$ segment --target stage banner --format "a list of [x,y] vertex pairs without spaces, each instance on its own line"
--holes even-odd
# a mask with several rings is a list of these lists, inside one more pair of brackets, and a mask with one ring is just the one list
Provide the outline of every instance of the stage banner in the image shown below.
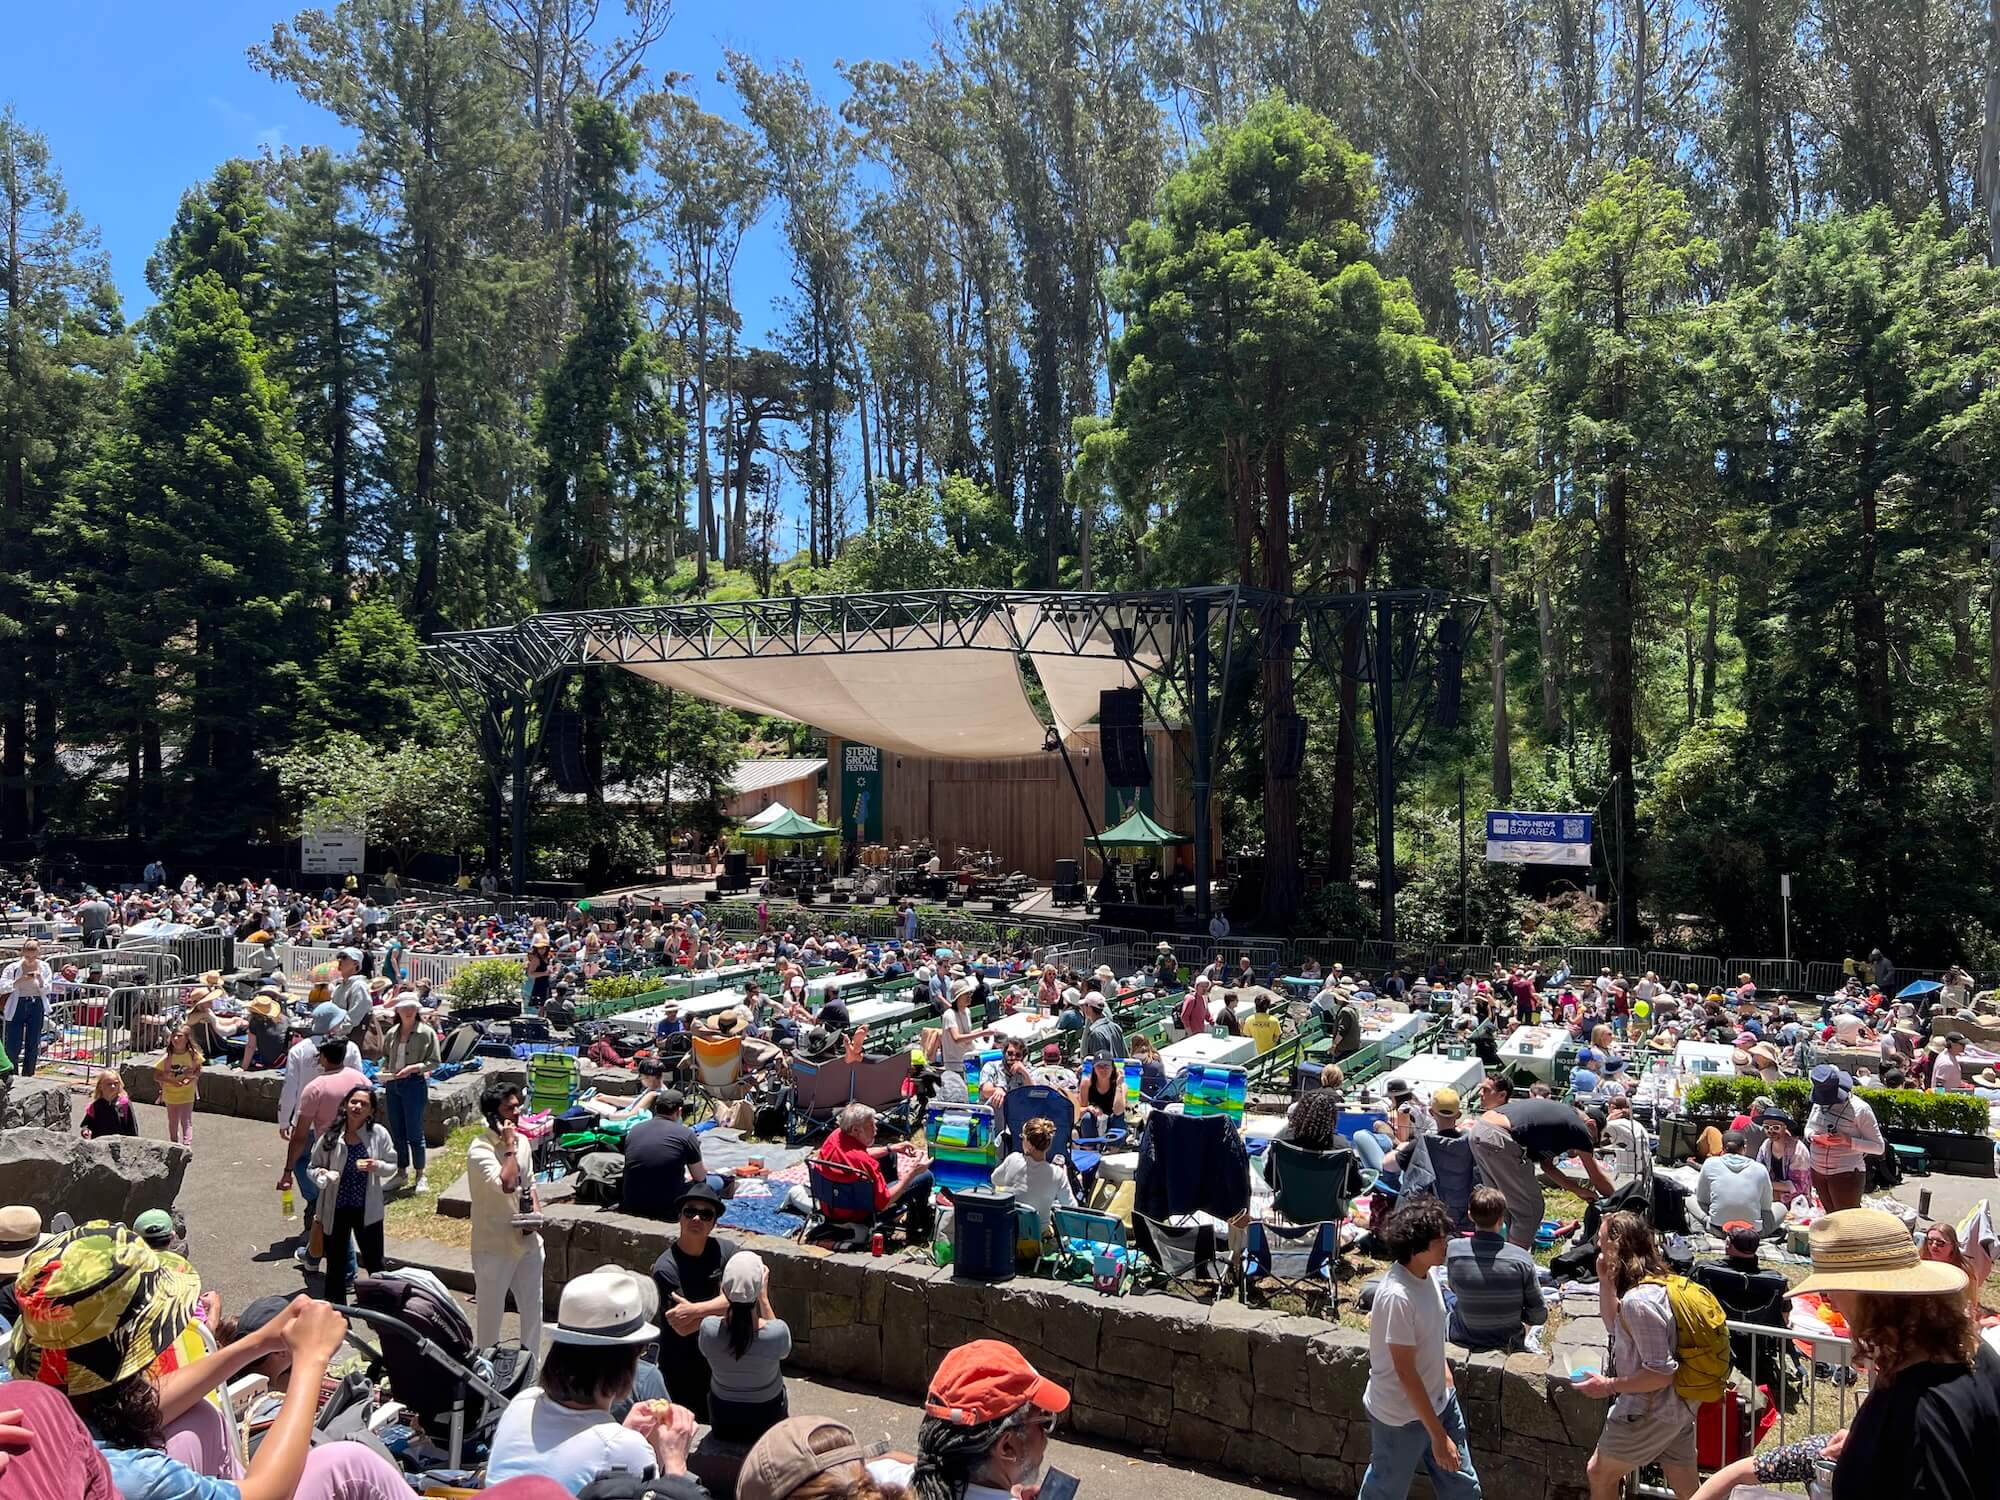
[[845,742],[842,747],[840,791],[842,841],[863,845],[881,843],[883,838],[883,781],[882,752],[878,747]]
[[1112,786],[1107,779],[1104,791],[1104,828],[1114,828],[1136,811],[1145,813],[1149,817],[1156,817],[1155,801],[1150,775],[1153,770],[1153,742],[1151,736],[1146,736],[1143,742],[1149,780],[1146,786],[1134,788]]
[[1592,814],[1497,811],[1487,813],[1487,862],[1589,867],[1591,860],[1593,818]]

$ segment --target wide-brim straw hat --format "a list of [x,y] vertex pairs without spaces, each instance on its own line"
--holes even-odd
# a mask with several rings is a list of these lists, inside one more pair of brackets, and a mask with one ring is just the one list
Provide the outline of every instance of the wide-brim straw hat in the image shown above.
[[1895,1216],[1879,1209],[1857,1208],[1826,1214],[1812,1225],[1808,1234],[1814,1271],[1790,1289],[1789,1296],[1831,1291],[1893,1295],[1953,1295],[1962,1293],[1969,1279],[1962,1269],[1948,1263],[1921,1259],[1909,1229]]

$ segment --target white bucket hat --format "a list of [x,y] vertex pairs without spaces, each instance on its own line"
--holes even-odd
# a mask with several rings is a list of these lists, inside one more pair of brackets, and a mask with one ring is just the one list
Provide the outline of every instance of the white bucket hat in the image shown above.
[[648,1343],[660,1336],[658,1328],[645,1317],[646,1298],[636,1276],[625,1270],[610,1269],[592,1272],[571,1281],[563,1289],[558,1318],[550,1333],[551,1342],[585,1346],[621,1346]]

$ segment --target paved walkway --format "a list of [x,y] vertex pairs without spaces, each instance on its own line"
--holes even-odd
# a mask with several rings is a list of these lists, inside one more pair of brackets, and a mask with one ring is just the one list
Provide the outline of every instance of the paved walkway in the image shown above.
[[[276,1185],[284,1153],[274,1124],[196,1115],[194,1156],[179,1202],[189,1224],[191,1261],[232,1311],[261,1295],[317,1289],[317,1277],[309,1283],[291,1259],[301,1220],[283,1220]],[[1059,1439],[1051,1446],[1049,1463],[1077,1476],[1088,1500],[1243,1500],[1280,1491],[1181,1466],[1164,1459]],[[911,1404],[820,1381],[792,1377],[787,1382],[794,1413],[827,1413],[851,1424],[866,1441],[886,1440],[905,1452],[913,1449],[921,1411]],[[391,1242],[388,1251],[444,1265],[468,1264],[465,1252],[429,1242]],[[164,1109],[135,1104],[142,1135],[165,1139]],[[509,1336],[516,1332],[512,1313],[506,1319]]]

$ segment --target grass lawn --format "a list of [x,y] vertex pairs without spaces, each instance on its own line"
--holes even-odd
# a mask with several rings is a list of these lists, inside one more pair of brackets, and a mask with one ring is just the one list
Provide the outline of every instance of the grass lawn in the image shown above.
[[402,1192],[392,1195],[386,1207],[387,1234],[392,1237],[422,1238],[460,1247],[470,1246],[470,1220],[440,1215],[437,1210],[437,1196],[456,1181],[465,1171],[469,1146],[484,1127],[469,1123],[454,1131],[443,1146],[430,1149],[426,1169],[429,1190],[422,1193]]

